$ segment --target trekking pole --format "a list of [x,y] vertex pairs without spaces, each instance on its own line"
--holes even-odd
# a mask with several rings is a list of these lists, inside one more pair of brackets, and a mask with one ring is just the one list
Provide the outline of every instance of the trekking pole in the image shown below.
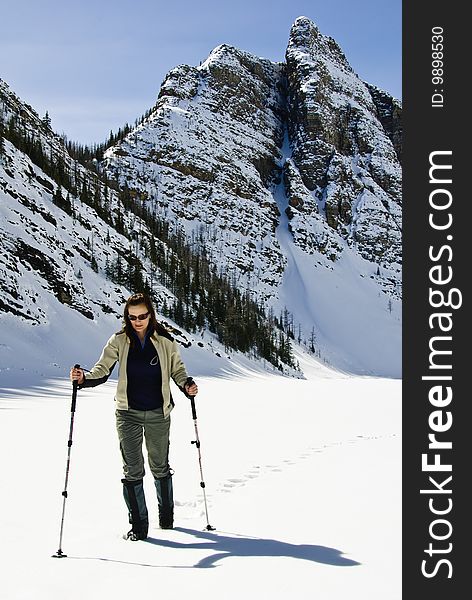
[[198,432],[197,421],[195,402],[194,396],[190,396],[192,412],[194,423],[196,438],[197,439],[191,442],[191,443],[196,445],[198,451],[199,467],[200,471],[201,479],[200,485],[203,491],[206,518],[207,522],[205,529],[209,531],[215,530],[215,527],[211,526],[209,523],[208,511],[206,495],[204,478],[203,477],[202,464],[200,446],[200,441]]
[[[67,490],[69,474],[70,461],[74,420],[76,404],[78,384],[78,380],[73,380],[73,387],[71,409],[71,416],[69,436],[68,445],[68,449],[66,469],[64,491],[62,492],[63,500],[62,516],[61,521],[59,544],[59,550],[51,557],[60,558],[68,557],[62,552],[62,541],[64,520],[66,501],[68,495]],[[81,365],[75,364],[74,369],[79,369]]]

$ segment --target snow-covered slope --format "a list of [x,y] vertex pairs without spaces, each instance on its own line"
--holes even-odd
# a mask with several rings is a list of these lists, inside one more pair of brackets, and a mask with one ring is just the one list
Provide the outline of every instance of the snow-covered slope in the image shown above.
[[[0,385],[7,386],[38,382],[45,377],[63,375],[76,361],[89,368],[98,358],[101,348],[111,334],[121,328],[123,302],[130,293],[126,287],[112,282],[103,275],[107,265],[118,256],[129,256],[129,241],[102,220],[92,208],[75,198],[73,217],[52,202],[55,183],[24,154],[20,152],[9,142],[5,140],[5,152],[0,170],[0,233],[2,240],[0,256],[0,312],[1,326],[0,351]],[[274,368],[264,362],[256,362],[239,353],[233,353],[225,349],[209,331],[191,335],[171,321],[160,316],[161,320],[174,327],[174,336],[185,346],[192,343],[192,365],[195,375],[233,373],[248,369],[258,372]],[[173,294],[166,287],[155,285],[158,313],[163,303],[172,300]],[[132,226],[146,233],[146,227],[138,218],[128,213],[124,218],[133,222]],[[142,257],[143,275],[152,279],[155,275],[152,265]],[[110,210],[121,210],[117,196],[110,198]],[[96,261],[98,273],[91,265],[92,254]]]

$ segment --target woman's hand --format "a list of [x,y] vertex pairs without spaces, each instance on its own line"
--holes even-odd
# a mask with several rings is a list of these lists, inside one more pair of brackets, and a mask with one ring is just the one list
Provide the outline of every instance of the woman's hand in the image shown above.
[[79,385],[82,385],[85,379],[83,370],[79,368],[76,368],[72,367],[70,371],[70,378],[72,382],[77,381]]
[[188,395],[192,396],[196,396],[198,392],[198,387],[195,382],[190,383],[192,384],[186,383],[184,387],[184,388]]

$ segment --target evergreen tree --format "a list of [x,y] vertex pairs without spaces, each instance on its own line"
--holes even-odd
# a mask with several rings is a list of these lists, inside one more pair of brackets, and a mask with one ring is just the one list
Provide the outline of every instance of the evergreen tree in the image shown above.
[[4,136],[5,134],[4,129],[4,125],[3,114],[0,114],[0,158],[4,157],[5,151],[5,143]]
[[309,347],[311,352],[314,353],[315,353],[316,346],[315,348],[316,340],[316,338],[315,329],[313,325],[312,330],[310,335],[310,339],[309,341],[310,345]]
[[98,265],[98,264],[95,257],[94,250],[94,241],[93,234],[92,232],[91,249],[91,255],[90,266],[97,274],[99,270]]
[[47,110],[42,120],[43,125],[48,129],[51,129],[51,120],[48,112]]
[[124,283],[124,271],[122,261],[120,254],[117,254],[116,263],[114,273],[115,278],[115,282],[121,285],[122,284]]
[[72,207],[70,202],[69,195],[65,198],[62,195],[61,187],[62,186],[58,185],[53,195],[52,202],[59,208],[68,214],[72,216]]

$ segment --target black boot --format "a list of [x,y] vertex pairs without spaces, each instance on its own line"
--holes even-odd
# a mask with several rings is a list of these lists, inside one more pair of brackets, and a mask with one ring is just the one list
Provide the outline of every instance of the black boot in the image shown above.
[[159,507],[159,524],[162,529],[173,529],[173,511],[174,507],[173,498],[173,489],[171,472],[168,475],[162,478],[155,479],[155,483]]
[[132,528],[124,537],[133,541],[146,539],[148,535],[148,529],[149,525],[148,518],[148,513],[145,500],[143,484],[143,480],[131,481],[122,478],[123,488],[123,495],[128,509],[129,519]]

